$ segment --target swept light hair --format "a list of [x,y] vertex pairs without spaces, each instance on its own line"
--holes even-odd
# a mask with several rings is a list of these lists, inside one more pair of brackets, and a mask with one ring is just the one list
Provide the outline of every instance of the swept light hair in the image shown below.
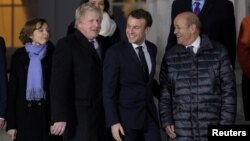
[[86,13],[89,12],[94,12],[99,14],[100,16],[100,22],[102,19],[102,13],[100,9],[100,8],[97,7],[90,3],[84,3],[80,5],[79,5],[75,12],[75,27],[77,27],[77,26],[80,22],[81,18],[85,18]]

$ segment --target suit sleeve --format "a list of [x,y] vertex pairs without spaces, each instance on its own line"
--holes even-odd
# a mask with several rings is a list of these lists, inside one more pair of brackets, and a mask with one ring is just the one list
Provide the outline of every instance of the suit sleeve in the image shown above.
[[104,60],[103,69],[103,97],[104,107],[106,119],[106,123],[108,127],[113,126],[111,125],[121,122],[119,121],[118,108],[118,98],[117,89],[119,81],[119,59],[118,54],[113,50],[115,49],[111,48],[107,51],[107,53]]
[[73,74],[71,70],[72,66],[71,59],[72,61],[70,47],[67,42],[63,40],[59,40],[55,48],[52,61],[51,83],[50,91],[51,105],[51,121],[54,122],[63,121],[67,121],[68,107],[69,109],[68,100],[68,96],[73,93],[70,90],[70,88],[71,83],[70,79]]
[[18,76],[17,69],[18,71],[17,62],[19,62],[18,57],[14,54],[13,56],[12,54],[11,61],[10,71],[9,80],[8,88],[7,103],[7,116],[6,114],[7,123],[8,123],[6,128],[7,130],[12,129],[17,129],[16,108],[16,101],[18,93]]
[[0,84],[0,118],[5,118],[6,102],[6,97],[7,89],[6,91],[7,87],[6,85],[7,81],[6,68],[6,64],[5,47],[5,43],[3,39],[4,38],[0,38],[0,79],[1,77]]
[[240,27],[239,37],[238,39],[237,54],[239,62],[240,65],[245,75],[249,78],[250,78],[250,17],[247,17],[243,19]]

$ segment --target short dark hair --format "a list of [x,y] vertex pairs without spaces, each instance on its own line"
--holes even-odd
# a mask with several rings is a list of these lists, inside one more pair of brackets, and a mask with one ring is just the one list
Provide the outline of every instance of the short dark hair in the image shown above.
[[[48,24],[48,23],[45,19],[41,18],[34,18],[32,19],[27,21],[21,30],[20,35],[19,33],[19,37],[20,41],[24,44],[28,42],[32,42],[32,39],[30,37],[33,33],[35,30],[40,28],[45,24],[49,25]],[[36,28],[38,27],[36,27],[38,23],[40,23],[40,27]]]
[[153,22],[151,14],[147,11],[143,9],[137,9],[132,11],[131,11],[128,16],[128,17],[131,16],[137,19],[141,19],[141,18],[145,19],[146,23],[147,28],[148,27],[151,27]]
[[[103,0],[104,2],[104,11],[108,13],[109,13],[109,11],[110,5],[108,0]],[[84,3],[90,2],[88,1],[90,0],[81,0],[80,5]]]

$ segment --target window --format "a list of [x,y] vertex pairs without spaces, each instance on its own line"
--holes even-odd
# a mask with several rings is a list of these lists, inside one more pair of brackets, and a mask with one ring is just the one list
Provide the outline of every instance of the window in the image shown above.
[[117,7],[118,8],[120,8],[124,14],[125,18],[127,16],[129,12],[137,8],[145,8],[146,6],[146,0],[110,0],[112,1],[111,4],[112,2],[111,6],[112,5],[111,9],[113,9]]
[[11,47],[17,48],[22,46],[22,44],[19,40],[19,33],[25,22],[32,12],[30,11],[29,7],[35,6],[31,4],[31,5],[27,7],[27,3],[35,3],[33,2],[37,0],[0,0],[0,36],[3,36],[5,40],[7,49],[8,48],[13,48]]

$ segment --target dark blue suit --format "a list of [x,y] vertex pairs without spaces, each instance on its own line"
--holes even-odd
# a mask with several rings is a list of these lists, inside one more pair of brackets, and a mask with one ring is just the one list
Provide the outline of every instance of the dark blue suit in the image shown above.
[[6,64],[5,49],[6,51],[5,47],[5,43],[3,38],[1,36],[0,39],[0,80],[1,78],[0,83],[0,118],[5,118],[6,102],[6,85],[7,81],[6,72]]
[[[109,49],[108,50],[104,60],[103,71],[103,97],[106,119],[107,126],[111,126],[117,123],[121,123],[122,126],[125,130],[125,136],[130,136],[126,132],[131,129],[135,130],[140,132],[146,128],[151,135],[144,136],[144,138],[153,138],[157,140],[158,139],[154,137],[159,135],[159,123],[158,119],[155,105],[153,99],[153,93],[152,84],[156,66],[156,57],[157,49],[155,45],[148,41],[145,41],[151,60],[152,66],[148,81],[147,81],[142,68],[141,64],[137,55],[132,45],[126,41],[122,41]],[[149,129],[153,123],[153,129],[150,129]],[[146,122],[150,121],[150,125]],[[154,132],[150,133],[154,130]]]

